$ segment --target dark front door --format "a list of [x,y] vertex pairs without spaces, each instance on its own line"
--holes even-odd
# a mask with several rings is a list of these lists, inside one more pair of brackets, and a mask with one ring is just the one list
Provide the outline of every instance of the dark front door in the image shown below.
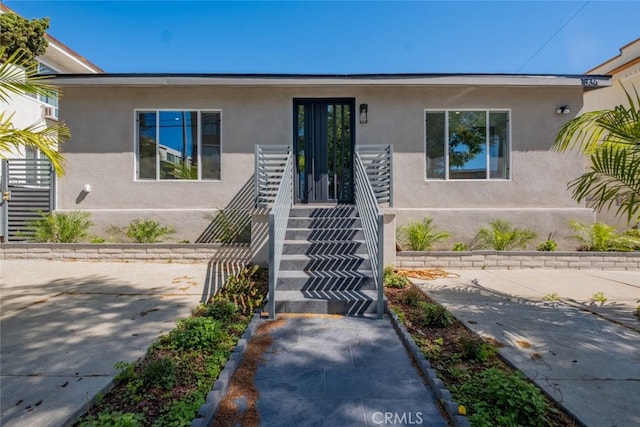
[[353,166],[354,136],[354,99],[295,99],[294,104],[294,133],[296,164],[296,201],[303,203],[326,202],[349,203],[353,202]]

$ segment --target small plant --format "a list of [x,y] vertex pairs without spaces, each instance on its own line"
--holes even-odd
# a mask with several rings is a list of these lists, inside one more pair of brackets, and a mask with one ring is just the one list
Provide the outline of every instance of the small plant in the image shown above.
[[547,302],[555,303],[560,301],[560,298],[558,294],[554,292],[553,293],[547,294],[543,296],[543,300]]
[[[88,212],[76,211],[70,212],[53,212],[47,213],[39,212],[39,219],[29,221],[26,227],[34,232],[31,237],[35,242],[63,243],[75,243],[87,236],[88,229],[93,225]],[[24,232],[22,234],[29,237],[32,233]]]
[[396,273],[395,269],[390,266],[384,268],[384,285],[390,288],[400,289],[404,288],[410,284],[410,280],[405,276]]
[[418,307],[420,302],[423,298],[422,292],[418,289],[414,287],[410,287],[403,295],[402,298],[403,303],[411,307]]
[[618,234],[615,228],[602,222],[598,222],[588,225],[584,223],[573,220],[570,224],[571,229],[577,233],[568,237],[569,239],[576,240],[580,245],[578,250],[585,251],[633,251],[640,248],[640,239],[636,235],[636,230],[631,229],[626,231],[621,235]]
[[79,423],[77,427],[138,427],[143,425],[144,417],[142,414],[129,413],[116,411],[104,411],[99,413],[96,417],[91,417]]
[[500,219],[496,219],[489,222],[489,228],[482,227],[473,239],[473,247],[479,249],[510,250],[516,248],[525,248],[528,243],[537,237],[537,232],[532,229],[523,229],[515,227],[508,221]]
[[467,408],[471,425],[484,426],[535,426],[550,425],[549,414],[555,410],[548,405],[542,392],[519,373],[511,373],[495,368],[489,368],[471,377],[460,385],[452,386],[451,391],[455,400]]
[[453,247],[453,251],[459,251],[457,252],[467,251],[469,250],[469,246],[465,243],[460,242],[456,243],[455,243]]
[[176,367],[174,363],[171,359],[164,357],[151,361],[145,365],[142,374],[142,379],[146,387],[169,389],[174,386],[176,379]]
[[113,366],[120,371],[115,377],[115,381],[128,381],[136,378],[135,368],[137,363],[132,363],[123,361],[119,361]]
[[169,226],[162,226],[158,221],[151,219],[135,219],[128,226],[125,233],[127,237],[138,243],[156,243],[161,241],[165,236],[175,233],[173,227]]
[[591,301],[595,303],[595,302],[600,303],[601,307],[608,299],[602,291],[600,291],[595,293],[594,293],[591,298]]
[[169,334],[169,338],[171,347],[180,350],[201,350],[210,349],[217,345],[231,345],[229,336],[221,327],[220,323],[208,317],[190,317],[192,318],[182,319],[177,321],[177,327]]
[[213,301],[208,305],[204,314],[211,317],[215,320],[223,322],[229,322],[235,316],[237,309],[236,305],[232,302],[225,299],[219,299]]
[[638,305],[634,311],[634,313],[633,314],[640,319],[640,305]]
[[459,338],[459,343],[461,350],[460,355],[462,360],[471,361],[477,360],[480,361],[486,361],[493,357],[497,354],[497,350],[492,346],[481,338],[475,335],[464,335]]
[[90,243],[95,244],[101,244],[106,242],[106,239],[103,237],[93,237],[90,239]]
[[422,221],[416,221],[410,222],[398,228],[398,233],[400,242],[411,250],[414,251],[426,251],[432,249],[433,245],[450,237],[450,233],[446,231],[438,231],[437,227],[433,224],[433,220],[429,217],[425,217]]
[[428,303],[421,304],[423,311],[423,325],[427,327],[434,327],[439,328],[448,326],[453,323],[453,316],[442,306],[438,304]]
[[554,239],[554,237],[555,233],[550,233],[546,241],[543,242],[537,245],[536,250],[539,251],[556,251],[557,249],[557,243]]
[[231,301],[239,312],[245,315],[251,315],[255,309],[262,305],[266,291],[263,281],[257,279],[267,271],[261,269],[259,265],[254,265],[244,269],[243,271],[236,275],[229,277],[224,288],[219,291],[215,296],[212,301],[221,300]]

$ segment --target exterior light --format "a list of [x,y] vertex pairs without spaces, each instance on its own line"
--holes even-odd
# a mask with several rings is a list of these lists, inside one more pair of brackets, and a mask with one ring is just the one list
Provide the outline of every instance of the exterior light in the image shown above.
[[571,110],[568,105],[561,105],[556,111],[557,114],[568,114],[572,111]]
[[368,104],[360,104],[359,109],[359,121],[362,125],[368,122]]

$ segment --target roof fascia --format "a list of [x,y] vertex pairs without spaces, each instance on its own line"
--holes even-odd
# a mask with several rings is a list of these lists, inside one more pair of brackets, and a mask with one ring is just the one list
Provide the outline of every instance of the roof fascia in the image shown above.
[[335,86],[453,86],[459,85],[471,86],[564,86],[596,88],[611,86],[611,76],[607,75],[521,75],[499,74],[386,74],[304,75],[282,74],[135,74],[98,74],[92,75],[70,74],[60,74],[55,76],[52,83],[62,86],[150,86],[154,87],[175,86]]

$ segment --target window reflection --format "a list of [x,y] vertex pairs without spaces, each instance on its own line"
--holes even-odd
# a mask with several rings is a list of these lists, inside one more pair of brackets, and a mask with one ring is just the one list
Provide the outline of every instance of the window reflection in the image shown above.
[[220,112],[181,111],[155,111],[151,112],[138,112],[138,179],[185,180],[208,179],[220,179]]

